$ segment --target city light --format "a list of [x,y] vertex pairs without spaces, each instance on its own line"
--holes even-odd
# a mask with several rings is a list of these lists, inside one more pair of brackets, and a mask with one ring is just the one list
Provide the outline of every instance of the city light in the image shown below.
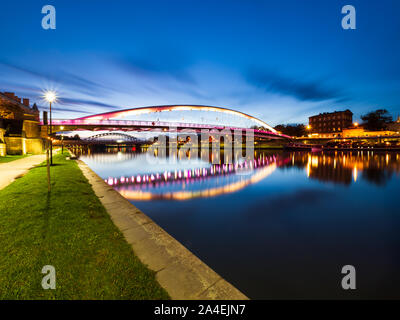
[[354,126],[356,127],[360,124],[358,122],[354,122]]

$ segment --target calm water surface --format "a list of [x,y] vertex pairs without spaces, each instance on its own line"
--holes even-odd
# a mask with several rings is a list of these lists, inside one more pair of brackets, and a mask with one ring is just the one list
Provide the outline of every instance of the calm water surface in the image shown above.
[[[227,165],[211,165],[209,161],[191,158],[162,159],[139,153],[111,151],[80,156],[88,165],[118,191],[223,277],[253,299],[306,298],[400,298],[400,155],[396,153],[350,152],[315,153],[272,151],[260,151],[255,153],[256,162]],[[341,288],[341,270],[344,265],[354,265],[357,272],[357,289],[346,291]]]

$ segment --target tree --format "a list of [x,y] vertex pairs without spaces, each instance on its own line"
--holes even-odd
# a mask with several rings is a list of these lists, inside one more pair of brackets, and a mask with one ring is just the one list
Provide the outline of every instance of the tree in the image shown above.
[[254,126],[249,127],[252,129],[265,131],[269,131],[271,130],[267,128],[262,126],[252,125]]
[[388,123],[392,121],[392,117],[389,112],[385,109],[378,109],[378,110],[371,112],[370,112],[365,115],[361,116],[362,121],[363,119],[363,124],[364,128],[365,128],[372,131],[378,130],[382,130],[386,128]]
[[275,125],[274,129],[287,135],[292,136],[298,136],[296,137],[304,136],[306,133],[306,129],[304,125],[302,124],[291,124],[283,125],[285,124],[281,124],[276,126]]

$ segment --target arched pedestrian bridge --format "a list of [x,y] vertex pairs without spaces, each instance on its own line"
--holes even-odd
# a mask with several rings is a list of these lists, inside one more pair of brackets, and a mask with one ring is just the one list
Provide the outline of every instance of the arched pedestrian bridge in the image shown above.
[[[155,106],[132,108],[104,113],[73,119],[58,119],[52,121],[53,132],[84,130],[101,131],[99,130],[116,131],[131,131],[146,132],[158,129],[164,132],[168,132],[172,129],[177,130],[189,129],[200,134],[203,129],[214,130],[221,130],[242,131],[243,136],[252,135],[257,138],[277,139],[282,138],[289,138],[291,137],[279,133],[264,121],[245,113],[227,108],[199,105],[164,105],[162,106]],[[234,116],[255,123],[250,127],[217,124],[193,123],[172,120],[166,121],[159,121],[159,119],[149,120],[121,120],[121,118],[132,117],[138,117],[144,114],[148,115],[166,112],[177,112],[175,119],[179,119],[179,113],[185,111],[200,111],[220,113],[226,115]]]
[[113,141],[118,141],[120,140],[126,142],[138,142],[139,140],[135,137],[127,134],[114,132],[107,132],[105,133],[97,134],[84,139],[85,140],[91,142]]

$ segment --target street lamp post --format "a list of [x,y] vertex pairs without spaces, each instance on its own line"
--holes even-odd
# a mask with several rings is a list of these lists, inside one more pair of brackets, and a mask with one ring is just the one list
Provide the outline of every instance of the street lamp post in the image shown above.
[[52,101],[49,101],[50,107],[49,111],[50,113],[50,123],[49,121],[50,127],[50,139],[51,137],[50,144],[50,164],[53,165],[53,149],[52,132],[52,111],[51,107],[52,105]]
[[[64,150],[63,141],[63,137],[64,139],[63,134],[61,134],[61,139],[62,149],[62,153],[60,154],[63,154],[63,148]],[[62,130],[65,128],[62,126],[59,128]]]
[[[311,125],[307,125],[306,128],[306,129],[310,134],[311,130]],[[308,138],[309,137],[312,135],[308,134]]]
[[53,164],[53,156],[52,158],[53,152],[52,131],[52,102],[55,102],[57,97],[55,92],[51,91],[47,91],[45,94],[45,98],[49,103],[49,109],[50,115],[49,120],[50,118],[49,125],[49,129],[50,127],[49,134],[51,139],[50,140],[50,162],[52,166]]

